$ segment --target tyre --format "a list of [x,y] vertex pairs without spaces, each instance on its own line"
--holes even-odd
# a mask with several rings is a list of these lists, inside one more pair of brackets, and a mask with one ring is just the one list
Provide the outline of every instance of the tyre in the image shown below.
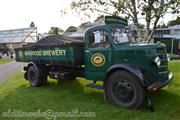
[[28,79],[31,86],[36,87],[44,85],[47,83],[47,75],[45,71],[46,71],[45,67],[44,67],[41,65],[36,65],[36,68],[34,65],[30,65],[32,66],[29,66],[27,73],[27,79]]
[[39,76],[41,80],[41,85],[46,85],[47,83],[47,78],[48,74],[46,66],[42,64],[37,64],[37,67],[39,71]]
[[144,100],[144,96],[145,92],[144,89],[141,84],[139,80],[134,76],[130,73],[126,71],[119,71],[112,73],[107,80],[105,84],[105,91],[108,98],[111,102],[113,104],[117,106],[119,106],[125,108],[131,109],[135,108],[139,108],[143,102]]

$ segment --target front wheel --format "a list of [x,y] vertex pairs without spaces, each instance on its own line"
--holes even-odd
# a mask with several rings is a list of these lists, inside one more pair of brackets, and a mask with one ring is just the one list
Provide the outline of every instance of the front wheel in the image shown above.
[[118,71],[113,73],[110,75],[105,84],[105,91],[108,98],[111,102],[112,103],[118,106],[130,109],[137,108],[141,105],[144,99],[144,96],[145,92],[141,84],[137,78],[128,72],[126,71]]

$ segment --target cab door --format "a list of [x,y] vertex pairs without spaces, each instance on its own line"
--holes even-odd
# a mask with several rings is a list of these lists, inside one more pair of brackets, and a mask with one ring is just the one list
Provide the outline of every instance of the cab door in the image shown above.
[[104,80],[105,76],[105,73],[109,67],[110,67],[112,63],[111,56],[112,54],[110,40],[110,35],[108,35],[108,32],[104,30],[92,30],[88,32],[87,31],[85,35],[86,35],[85,39],[86,39],[85,61],[85,65],[86,79],[93,80]]

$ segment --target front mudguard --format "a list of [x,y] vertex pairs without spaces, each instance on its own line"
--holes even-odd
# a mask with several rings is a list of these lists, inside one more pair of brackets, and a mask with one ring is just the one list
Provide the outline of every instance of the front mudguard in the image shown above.
[[143,72],[142,74],[141,69],[133,65],[125,63],[121,63],[123,64],[115,64],[110,67],[106,72],[106,77],[104,78],[108,79],[109,75],[114,72],[120,70],[125,70],[129,72],[134,75],[134,76],[138,78],[139,81],[140,79],[140,83],[144,86],[145,86],[143,75]]

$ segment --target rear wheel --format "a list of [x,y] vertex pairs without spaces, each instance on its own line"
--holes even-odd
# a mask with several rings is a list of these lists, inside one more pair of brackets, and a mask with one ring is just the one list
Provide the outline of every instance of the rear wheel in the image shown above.
[[126,71],[119,71],[115,72],[111,75],[109,77],[105,84],[105,91],[107,96],[111,102],[112,103],[118,106],[131,109],[134,108],[139,108],[142,103],[144,99],[144,90],[141,84],[137,78],[128,72]]
[[44,85],[47,83],[47,75],[45,66],[41,65],[36,65],[36,68],[34,65],[30,65],[32,66],[29,66],[27,73],[27,78],[29,81],[30,85],[36,87]]

